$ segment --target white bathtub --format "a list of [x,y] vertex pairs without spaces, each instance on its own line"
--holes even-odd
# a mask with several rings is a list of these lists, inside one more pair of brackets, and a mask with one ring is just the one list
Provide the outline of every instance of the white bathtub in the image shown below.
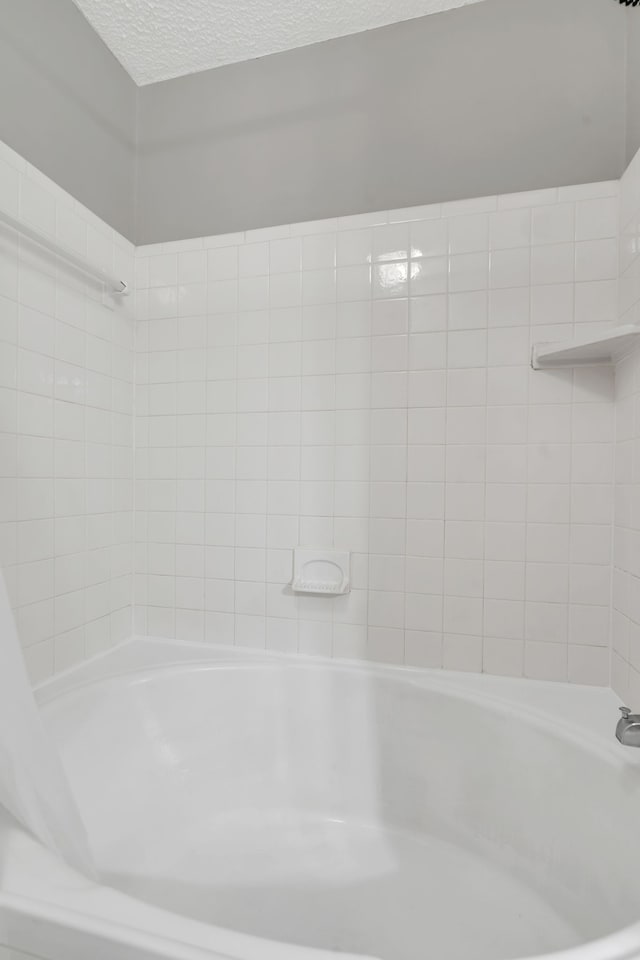
[[73,873],[7,820],[1,823],[0,942],[46,960],[122,960],[233,957],[242,960],[326,960],[336,952],[393,960],[452,959],[496,960],[553,954],[596,960],[640,956],[640,751],[621,748],[613,738],[617,701],[609,691],[533,682],[249,655],[167,642],[136,641],[43,687],[39,694],[47,724],[59,747],[86,823],[103,885],[94,885]]

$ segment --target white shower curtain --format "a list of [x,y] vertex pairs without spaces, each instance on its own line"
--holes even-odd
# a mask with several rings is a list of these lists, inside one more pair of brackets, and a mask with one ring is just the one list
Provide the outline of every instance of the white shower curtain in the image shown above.
[[29,682],[4,579],[0,572],[0,804],[50,849],[56,852],[68,863],[90,877],[95,875],[84,826],[69,787],[59,755],[47,735]]

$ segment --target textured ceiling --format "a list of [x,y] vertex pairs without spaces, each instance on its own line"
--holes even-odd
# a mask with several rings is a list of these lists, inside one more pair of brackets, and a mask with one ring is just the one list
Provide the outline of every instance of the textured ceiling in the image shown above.
[[474,3],[480,0],[75,0],[76,4],[135,81],[142,85],[227,64],[250,59]]

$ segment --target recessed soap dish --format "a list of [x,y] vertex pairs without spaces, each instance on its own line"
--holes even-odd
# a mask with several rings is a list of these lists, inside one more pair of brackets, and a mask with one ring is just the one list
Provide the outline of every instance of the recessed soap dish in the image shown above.
[[326,595],[343,595],[350,591],[350,553],[328,550],[315,550],[297,547],[294,551],[294,562],[293,579],[291,585],[293,592],[300,593]]

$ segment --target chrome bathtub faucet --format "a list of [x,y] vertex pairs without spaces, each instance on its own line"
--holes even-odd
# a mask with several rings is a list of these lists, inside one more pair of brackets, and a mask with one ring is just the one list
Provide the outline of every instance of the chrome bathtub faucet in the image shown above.
[[629,708],[623,706],[619,708],[622,716],[617,725],[616,730],[616,736],[620,743],[626,746],[635,747],[640,747],[640,714],[632,714]]

